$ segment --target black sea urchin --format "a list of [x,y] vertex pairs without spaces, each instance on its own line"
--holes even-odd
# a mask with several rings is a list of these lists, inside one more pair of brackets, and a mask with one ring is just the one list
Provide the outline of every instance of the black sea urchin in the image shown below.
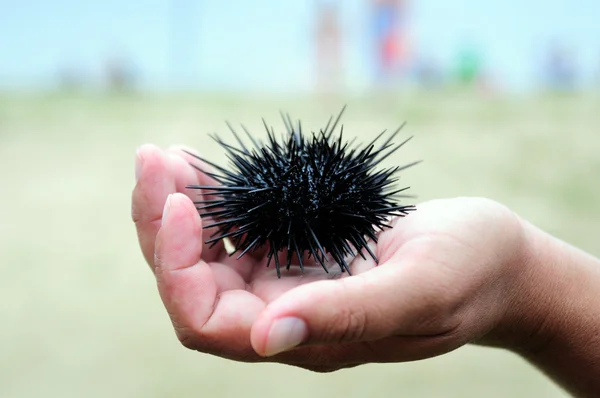
[[210,173],[194,166],[221,184],[214,186],[191,186],[187,188],[203,190],[203,194],[213,198],[195,202],[202,216],[212,216],[216,221],[203,228],[218,228],[206,243],[214,243],[229,238],[240,257],[268,243],[267,267],[274,256],[278,277],[281,276],[278,252],[287,250],[287,270],[290,266],[294,252],[303,271],[303,258],[306,251],[327,271],[328,252],[344,272],[350,273],[346,257],[360,254],[364,259],[363,248],[377,262],[377,258],[368,246],[367,237],[377,241],[376,231],[386,227],[390,216],[404,216],[416,208],[412,205],[402,206],[393,201],[407,188],[391,191],[395,174],[420,162],[382,170],[375,170],[376,166],[412,138],[397,144],[393,142],[402,126],[376,147],[376,142],[384,135],[384,131],[366,146],[358,147],[343,140],[343,125],[335,138],[334,134],[344,109],[334,121],[331,117],[324,129],[305,138],[300,121],[294,126],[288,114],[282,117],[287,131],[281,140],[277,140],[274,132],[263,120],[269,141],[265,144],[256,139],[244,128],[254,147],[246,147],[233,128],[228,125],[239,144],[239,148],[227,144],[215,136],[211,137],[224,148],[231,163],[231,171],[192,154],[198,159],[214,167],[220,174]]

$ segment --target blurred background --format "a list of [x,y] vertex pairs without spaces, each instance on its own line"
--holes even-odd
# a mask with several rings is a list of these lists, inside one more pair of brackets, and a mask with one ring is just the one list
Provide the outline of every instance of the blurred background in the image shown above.
[[544,229],[598,256],[600,169],[600,3],[592,0],[493,0],[488,2],[416,0],[275,1],[151,0],[84,2],[73,0],[0,2],[0,179],[3,184],[0,211],[0,397],[229,397],[233,396],[290,397],[374,396],[429,397],[558,397],[567,396],[525,361],[505,351],[469,346],[439,358],[407,364],[373,365],[322,375],[280,365],[234,363],[184,349],[176,339],[139,249],[129,212],[135,148],[148,141],[162,146],[185,144],[197,148],[215,162],[223,163],[222,151],[206,135],[212,131],[229,138],[224,121],[243,123],[262,137],[261,116],[282,130],[277,114],[282,108],[316,131],[346,103],[345,134],[365,141],[376,133],[408,121],[402,139],[415,134],[412,142],[386,161],[391,165],[422,159],[426,162],[403,173],[403,180],[421,200],[472,194],[499,200]]

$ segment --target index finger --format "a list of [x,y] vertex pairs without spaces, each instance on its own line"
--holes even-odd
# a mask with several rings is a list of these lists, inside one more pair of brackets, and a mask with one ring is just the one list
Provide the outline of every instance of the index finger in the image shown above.
[[[198,192],[185,187],[189,185],[199,184],[199,176],[189,164],[180,156],[164,151],[153,145],[144,145],[138,149],[136,156],[136,172],[138,180],[132,194],[132,218],[135,223],[141,249],[148,264],[154,269],[154,256],[156,236],[160,227],[164,205],[169,194],[180,192],[191,198],[197,197]],[[215,261],[225,250],[221,241],[220,243],[211,248],[206,247],[203,253],[203,260],[208,261]]]
[[154,248],[156,238],[161,222],[163,207],[169,194],[176,192],[175,177],[169,172],[168,161],[162,150],[154,145],[146,144],[138,149],[136,155],[136,176],[137,182],[132,194],[132,218],[136,227],[139,243],[146,262],[154,269]]

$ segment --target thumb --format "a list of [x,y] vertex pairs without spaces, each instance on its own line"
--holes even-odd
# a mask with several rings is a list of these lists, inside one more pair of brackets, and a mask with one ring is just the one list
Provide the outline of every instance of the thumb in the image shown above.
[[[412,278],[405,277],[407,268],[389,264],[359,275],[336,280],[320,281],[300,286],[282,295],[265,308],[253,325],[251,332],[251,342],[254,349],[260,356],[271,356],[301,345],[330,344],[377,340],[397,334],[410,334],[412,328],[417,335],[430,327],[429,321],[436,318],[436,312],[427,300],[423,301],[423,292],[408,281]],[[434,334],[439,330],[437,326],[430,330]]]

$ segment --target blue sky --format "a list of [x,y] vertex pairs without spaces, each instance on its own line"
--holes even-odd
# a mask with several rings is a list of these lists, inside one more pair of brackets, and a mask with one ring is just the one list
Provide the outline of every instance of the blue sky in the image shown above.
[[[114,54],[126,54],[135,63],[146,86],[166,87],[174,83],[173,74],[177,75],[179,84],[212,88],[293,90],[308,87],[312,80],[311,18],[315,0],[229,0],[147,0],[84,2],[80,0],[18,1],[0,0],[0,86],[47,85],[53,82],[58,69],[67,65],[77,66],[97,76],[104,59]],[[589,77],[600,69],[600,0],[506,0],[474,1],[413,0],[411,28],[416,49],[448,65],[462,44],[469,43],[481,48],[493,73],[512,87],[527,87],[535,78],[547,44],[556,38],[574,47],[582,74]],[[368,1],[364,0],[343,0],[343,21],[346,34],[346,62],[348,79],[352,87],[360,87],[368,83],[369,69],[366,37]],[[177,63],[186,48],[190,50],[186,62]]]

